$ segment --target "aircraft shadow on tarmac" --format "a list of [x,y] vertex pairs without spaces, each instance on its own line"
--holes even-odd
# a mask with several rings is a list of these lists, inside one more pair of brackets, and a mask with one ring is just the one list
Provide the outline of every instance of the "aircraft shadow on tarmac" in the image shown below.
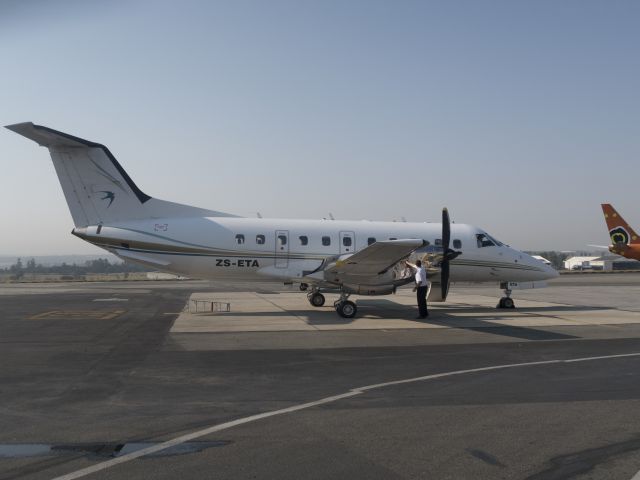
[[[402,305],[389,300],[381,299],[366,299],[358,301],[359,312],[357,318],[349,319],[340,317],[331,309],[316,309],[286,310],[287,314],[303,319],[311,326],[350,325],[365,317],[372,320],[386,320],[401,319],[461,330],[476,331],[495,335],[504,336],[526,340],[558,340],[575,339],[581,337],[531,327],[495,324],[491,322],[506,320],[504,314],[510,311],[497,310],[491,307],[476,307],[449,305],[445,308],[439,307],[431,308],[430,315],[427,319],[415,319],[416,310],[414,306]],[[566,312],[607,310],[607,308],[566,305],[555,305],[553,306],[527,307],[511,311],[523,316],[523,320],[532,316],[546,316],[550,313],[556,314]],[[274,317],[273,311],[247,313],[231,312],[222,314],[223,317]],[[465,317],[455,316],[463,312]]]

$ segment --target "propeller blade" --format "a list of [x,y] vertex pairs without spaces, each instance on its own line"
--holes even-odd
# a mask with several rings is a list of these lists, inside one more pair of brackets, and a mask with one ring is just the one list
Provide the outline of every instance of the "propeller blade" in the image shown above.
[[449,284],[449,270],[450,266],[448,261],[443,261],[441,265],[441,291],[442,301],[446,300],[448,294]]
[[443,255],[443,261],[447,261],[447,262],[454,259],[458,257],[462,252],[449,249]]
[[442,211],[442,238],[443,256],[441,264],[441,285],[442,301],[446,300],[449,286],[449,278],[450,268],[449,261],[460,254],[450,249],[450,238],[451,234],[449,213],[446,207]]
[[442,241],[443,251],[446,252],[449,250],[450,238],[450,220],[448,210],[445,206],[442,211]]

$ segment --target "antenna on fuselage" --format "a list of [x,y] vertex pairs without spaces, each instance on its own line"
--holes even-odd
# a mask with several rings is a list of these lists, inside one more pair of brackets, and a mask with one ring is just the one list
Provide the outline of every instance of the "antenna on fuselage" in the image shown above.
[[329,216],[331,220],[335,220],[334,216],[333,215],[330,211],[329,214]]
[[256,212],[257,218],[261,218],[259,219],[263,218],[260,212]]

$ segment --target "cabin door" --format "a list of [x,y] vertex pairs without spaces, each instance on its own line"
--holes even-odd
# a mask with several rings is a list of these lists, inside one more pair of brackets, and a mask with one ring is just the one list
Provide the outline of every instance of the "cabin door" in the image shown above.
[[275,268],[288,268],[289,252],[289,232],[284,230],[277,230],[275,233]]

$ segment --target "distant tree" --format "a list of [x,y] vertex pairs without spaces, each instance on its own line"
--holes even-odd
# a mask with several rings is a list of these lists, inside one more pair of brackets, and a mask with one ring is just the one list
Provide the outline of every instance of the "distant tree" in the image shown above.
[[23,265],[21,258],[17,258],[17,260],[15,264],[10,267],[10,271],[14,274],[14,278],[18,280],[22,278],[24,274],[24,270]]
[[60,275],[73,276],[84,275],[88,273],[100,274],[109,273],[119,273],[142,272],[150,271],[149,269],[137,265],[120,262],[112,263],[107,258],[101,258],[94,260],[88,261],[81,265],[63,263],[58,265],[44,266],[41,264],[37,264],[34,258],[29,259],[25,267],[21,258],[18,258],[14,264],[5,268],[0,268],[0,272],[10,273],[17,279],[22,278],[25,273],[57,274]]
[[35,273],[36,269],[36,263],[34,258],[32,257],[31,259],[27,261],[26,270],[29,273]]

